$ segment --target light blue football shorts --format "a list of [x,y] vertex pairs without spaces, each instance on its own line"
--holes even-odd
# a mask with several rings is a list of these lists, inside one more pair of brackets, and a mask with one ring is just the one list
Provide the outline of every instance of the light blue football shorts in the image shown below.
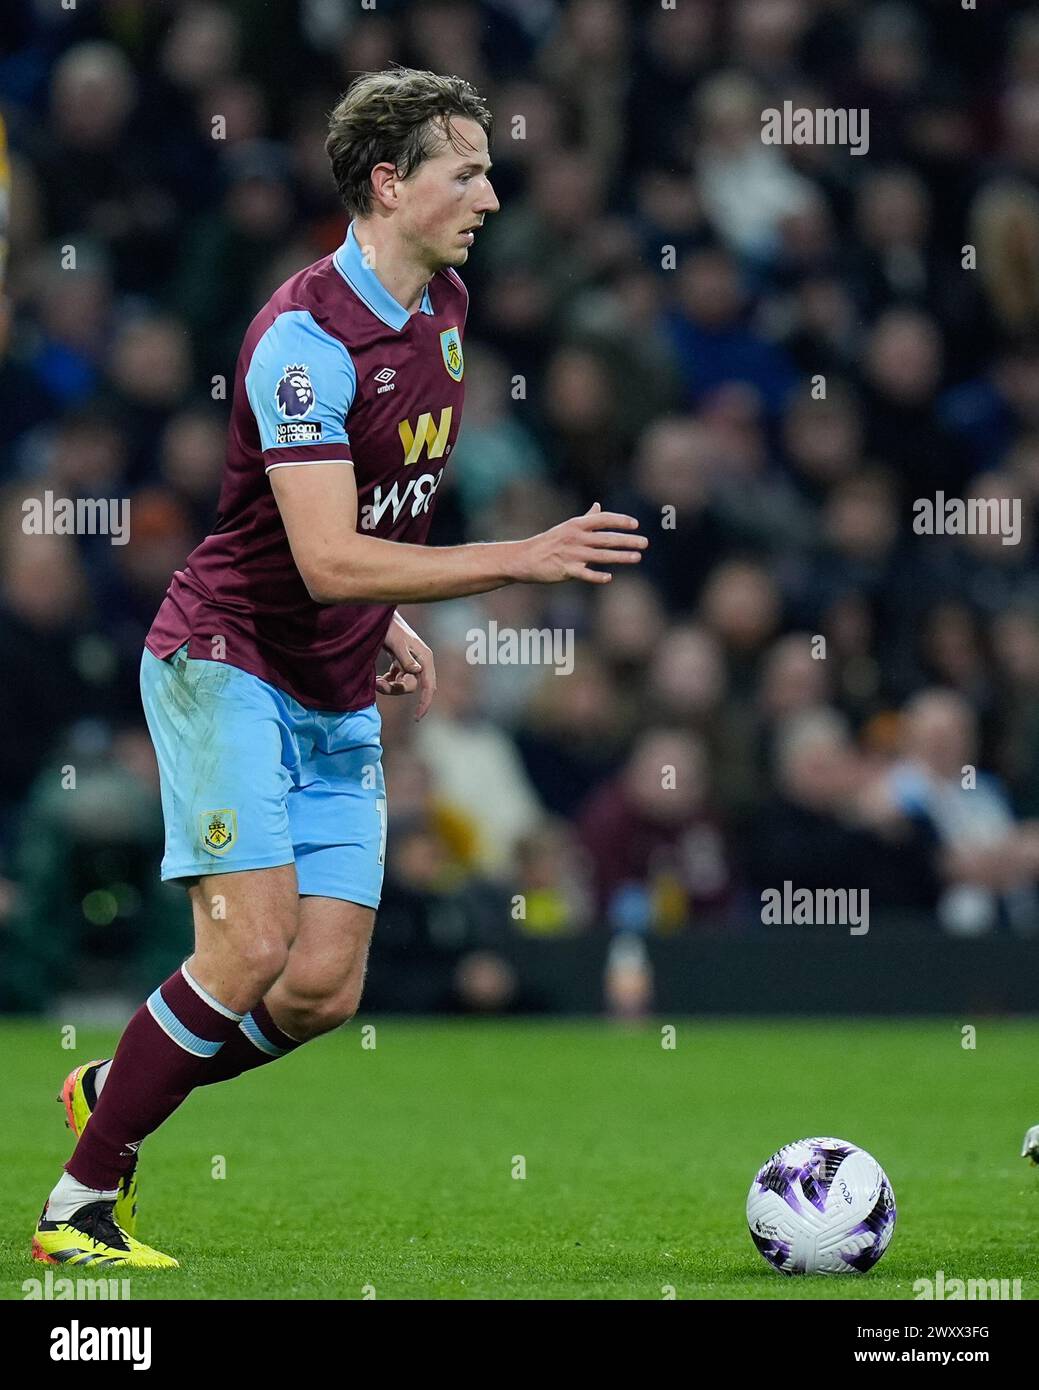
[[381,720],[376,705],[346,713],[314,711],[254,675],[220,661],[188,658],[186,645],[165,661],[145,649],[141,669],[142,700],[159,767],[166,842],[161,879],[171,880],[295,863],[300,893],[350,901],[376,909],[381,895],[386,840],[387,810],[381,755]]

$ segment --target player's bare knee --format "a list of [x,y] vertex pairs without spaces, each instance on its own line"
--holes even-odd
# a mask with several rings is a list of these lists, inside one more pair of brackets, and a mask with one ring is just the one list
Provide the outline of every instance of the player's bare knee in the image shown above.
[[302,996],[290,994],[278,1002],[278,1015],[286,1032],[291,1036],[301,1041],[311,1039],[334,1030],[350,1020],[356,1012],[359,1005],[359,995],[353,991],[341,991],[331,994]]
[[348,1022],[356,1014],[357,1003],[332,1000],[311,1011],[308,1017],[308,1027],[312,1037],[333,1031]]
[[356,1016],[360,1003],[360,993],[350,995],[340,1000],[334,1012],[337,1019],[335,1026],[337,1027],[350,1022]]
[[285,968],[288,958],[288,949],[282,941],[272,938],[262,938],[250,941],[239,953],[237,964],[248,983],[249,992],[258,999],[264,995],[278,980]]

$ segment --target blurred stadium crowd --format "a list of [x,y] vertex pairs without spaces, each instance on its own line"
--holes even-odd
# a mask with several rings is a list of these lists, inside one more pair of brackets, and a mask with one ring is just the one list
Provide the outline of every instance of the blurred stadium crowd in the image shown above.
[[[679,0],[675,7],[618,0],[380,0],[371,11],[339,0],[80,0],[74,9],[28,0],[3,19],[0,85],[14,180],[6,299],[0,312],[0,712],[0,912],[6,1007],[30,1007],[72,980],[102,982],[129,957],[147,982],[185,939],[182,895],[156,884],[161,838],[156,778],[136,688],[142,641],[173,571],[210,526],[220,479],[227,402],[222,399],[247,322],[282,279],[339,244],[345,228],[323,154],[326,114],[354,73],[398,62],[467,76],[496,110],[493,181],[502,203],[462,273],[470,289],[463,434],[439,492],[433,544],[527,536],[597,502],[639,515],[652,545],[639,571],[603,588],[518,589],[405,613],[437,653],[440,691],[433,715],[416,728],[407,700],[381,700],[391,827],[380,958],[449,963],[434,988],[403,971],[386,998],[431,1007],[506,1002],[512,989],[497,955],[510,933],[759,931],[762,887],[869,887],[874,905],[952,933],[1037,932],[1039,776],[1039,16],[1028,5],[990,0],[974,14],[947,0]],[[22,503],[49,488],[59,497],[130,497],[130,542],[23,534]],[[762,144],[762,109],[793,105],[869,109],[870,150]],[[914,534],[912,503],[936,495],[1021,500],[1021,538]],[[575,668],[470,664],[467,634],[498,626],[573,631]]]

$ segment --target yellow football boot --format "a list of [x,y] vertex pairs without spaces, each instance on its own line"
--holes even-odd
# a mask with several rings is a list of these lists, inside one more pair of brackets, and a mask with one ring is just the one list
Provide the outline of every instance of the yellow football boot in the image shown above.
[[32,1243],[32,1258],[48,1264],[90,1265],[103,1267],[166,1268],[179,1268],[177,1259],[140,1243],[120,1228],[113,1215],[114,1202],[101,1200],[81,1207],[70,1217],[64,1220],[49,1220],[45,1206],[35,1232]]
[[[78,1138],[89,1120],[97,1100],[94,1079],[96,1069],[110,1059],[99,1059],[81,1065],[68,1074],[57,1099],[65,1105],[67,1125]],[[138,1194],[137,1159],[135,1155],[133,1168],[121,1179],[114,1207],[114,1218],[118,1226],[130,1237],[135,1237],[137,1228]]]

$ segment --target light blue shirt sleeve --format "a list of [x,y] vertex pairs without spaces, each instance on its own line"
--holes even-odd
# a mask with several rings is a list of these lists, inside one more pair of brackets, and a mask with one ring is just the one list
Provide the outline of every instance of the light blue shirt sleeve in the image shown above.
[[353,402],[357,381],[356,370],[346,346],[322,329],[307,310],[291,310],[279,315],[257,343],[245,379],[247,396],[255,418],[264,452],[277,451],[267,467],[292,460],[280,458],[281,451],[309,446],[305,461],[318,462],[313,446],[331,446],[326,458],[351,458],[345,418]]

